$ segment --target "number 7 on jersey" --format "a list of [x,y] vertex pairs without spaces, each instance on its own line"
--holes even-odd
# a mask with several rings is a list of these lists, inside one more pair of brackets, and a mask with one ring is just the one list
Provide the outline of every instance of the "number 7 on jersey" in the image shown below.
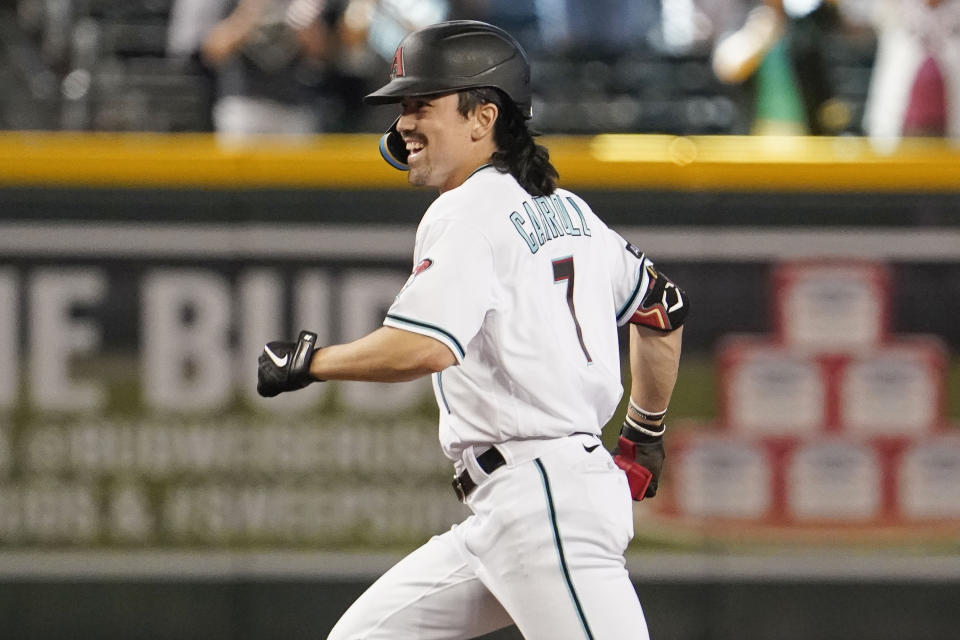
[[565,258],[556,259],[552,261],[554,283],[560,282],[566,280],[567,285],[566,292],[566,299],[568,308],[572,317],[580,345],[588,363],[592,363],[592,359],[584,342],[581,327],[576,315],[574,298],[575,272],[573,258],[574,257],[570,256]]

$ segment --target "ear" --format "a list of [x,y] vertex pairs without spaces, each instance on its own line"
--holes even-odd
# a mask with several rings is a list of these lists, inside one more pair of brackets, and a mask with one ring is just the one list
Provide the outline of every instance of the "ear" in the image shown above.
[[484,138],[492,134],[495,123],[499,115],[499,108],[494,103],[484,103],[476,107],[473,118],[474,122],[471,132],[472,139],[476,141]]

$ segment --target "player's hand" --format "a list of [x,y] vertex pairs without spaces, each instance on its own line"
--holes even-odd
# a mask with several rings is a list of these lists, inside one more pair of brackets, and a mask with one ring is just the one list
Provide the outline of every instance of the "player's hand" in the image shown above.
[[613,453],[614,461],[627,475],[633,499],[638,501],[644,498],[651,498],[656,495],[659,481],[665,458],[665,452],[662,435],[652,436],[632,432],[629,439],[621,434],[618,441],[618,445]]
[[310,374],[310,365],[316,346],[317,334],[302,330],[297,341],[273,341],[266,344],[258,360],[258,379],[257,392],[264,397],[273,397],[282,392],[301,389],[316,381]]

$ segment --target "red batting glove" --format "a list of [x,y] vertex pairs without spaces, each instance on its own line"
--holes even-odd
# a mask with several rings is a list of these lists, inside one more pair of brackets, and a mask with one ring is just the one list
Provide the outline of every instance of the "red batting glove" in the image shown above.
[[626,473],[632,497],[635,501],[641,501],[646,495],[649,486],[653,478],[653,474],[650,470],[636,462],[636,444],[620,435],[618,442],[618,446],[614,453],[614,463]]

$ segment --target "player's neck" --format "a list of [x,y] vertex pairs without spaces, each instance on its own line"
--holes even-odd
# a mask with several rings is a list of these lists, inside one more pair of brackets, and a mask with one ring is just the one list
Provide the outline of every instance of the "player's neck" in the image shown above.
[[491,162],[491,158],[494,150],[484,150],[481,152],[472,154],[461,163],[456,171],[451,174],[448,178],[438,189],[440,194],[444,193],[460,186],[475,173],[478,169]]
[[492,133],[478,140],[472,140],[464,146],[463,157],[457,165],[457,169],[451,172],[439,187],[440,193],[444,193],[460,186],[482,166],[490,163],[490,160],[497,148],[493,141],[493,137]]

